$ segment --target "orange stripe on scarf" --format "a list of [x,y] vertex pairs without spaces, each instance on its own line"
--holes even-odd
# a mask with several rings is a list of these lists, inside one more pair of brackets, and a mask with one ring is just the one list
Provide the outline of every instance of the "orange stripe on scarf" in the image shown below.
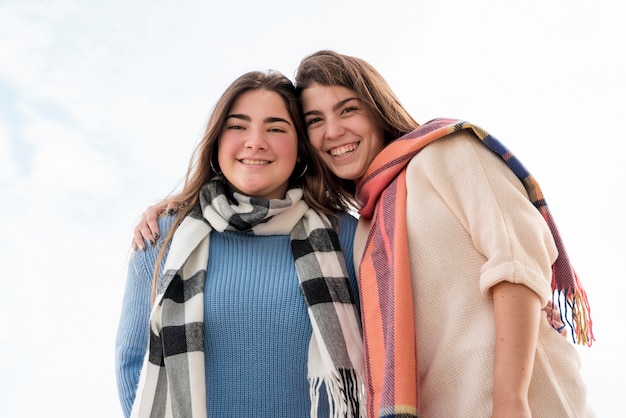
[[406,222],[406,164],[417,151],[443,135],[440,130],[426,131],[418,141],[395,141],[382,150],[369,167],[365,177],[358,186],[357,196],[363,204],[359,213],[367,219],[373,219],[359,271],[359,282],[364,333],[366,372],[366,394],[368,417],[418,416],[419,397],[416,342],[412,292],[408,259],[408,242]]
[[[381,203],[377,208],[372,227],[360,268],[360,289],[362,301],[367,301],[361,304],[363,317],[367,319],[367,326],[364,331],[366,372],[367,378],[366,397],[368,401],[368,416],[391,416],[402,413],[406,416],[417,416],[418,392],[417,358],[412,293],[408,261],[407,235],[405,205],[395,203],[406,201],[406,187],[393,187],[397,185],[404,186],[406,173],[403,169],[396,181],[384,190],[380,198]],[[385,411],[382,415],[378,415],[375,411]],[[406,280],[393,280],[400,277]],[[393,410],[388,409],[393,404]]]

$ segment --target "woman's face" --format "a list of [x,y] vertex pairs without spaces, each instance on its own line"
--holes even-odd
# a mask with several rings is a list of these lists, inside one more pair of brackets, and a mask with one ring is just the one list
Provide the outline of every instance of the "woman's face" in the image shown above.
[[353,90],[340,86],[323,86],[316,83],[302,91],[302,104],[304,116],[310,142],[333,173],[342,179],[357,180],[363,177],[369,165],[384,146],[384,137],[383,130],[377,127],[375,122],[362,102]]
[[293,171],[298,157],[298,146],[296,129],[283,100],[276,92],[261,89],[247,91],[241,94],[234,102],[227,116],[218,141],[218,159],[220,168],[228,182],[239,192],[248,196],[269,199],[284,199],[287,190],[289,178]]

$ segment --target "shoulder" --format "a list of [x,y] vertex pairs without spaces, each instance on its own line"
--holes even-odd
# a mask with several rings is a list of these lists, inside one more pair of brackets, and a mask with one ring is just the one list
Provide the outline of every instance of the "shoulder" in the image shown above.
[[[455,155],[463,156],[467,154],[467,151],[477,148],[483,148],[487,149],[474,134],[466,130],[461,130],[442,137],[432,142],[423,148],[416,156],[423,157],[427,156],[432,157],[438,157],[442,159],[446,159]],[[441,154],[442,152],[446,153],[445,157]]]
[[337,233],[340,243],[341,247],[345,250],[351,250],[353,246],[354,238],[358,221],[354,216],[348,213],[338,213],[337,216]]
[[504,175],[514,181],[515,177],[513,173],[507,166],[503,158],[490,149],[483,141],[470,131],[462,130],[436,140],[425,147],[413,157],[407,168],[408,172],[414,175],[422,175],[435,181],[439,180],[448,182],[457,179],[466,179],[475,175],[482,176],[488,173]]
[[349,213],[341,213],[337,215],[337,222],[338,232],[340,236],[346,236],[350,238],[354,236],[356,229],[358,221],[356,217]]
[[146,246],[145,251],[137,250],[134,252],[132,260],[133,264],[138,268],[142,267],[149,270],[153,269],[159,254],[165,242],[167,236],[174,224],[177,218],[175,215],[165,215],[158,218],[158,224],[160,235],[154,247]]
[[343,212],[345,213],[339,213],[337,216],[339,228],[352,228],[352,229],[356,228],[356,226],[357,222],[358,222],[356,217],[349,213]]
[[170,229],[171,229],[177,218],[177,216],[175,215],[163,215],[158,218],[158,223],[161,237],[162,237],[166,236]]

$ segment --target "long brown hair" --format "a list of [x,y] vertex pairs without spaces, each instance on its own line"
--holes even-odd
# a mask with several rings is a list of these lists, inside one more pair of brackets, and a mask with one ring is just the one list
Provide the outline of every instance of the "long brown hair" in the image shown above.
[[[301,185],[303,192],[303,198],[309,206],[332,217],[339,211],[347,210],[339,197],[327,196],[331,185],[328,180],[330,176],[327,170],[310,144],[306,135],[300,103],[293,84],[287,77],[276,71],[271,70],[267,72],[253,71],[243,74],[230,84],[218,100],[210,114],[205,133],[193,152],[181,191],[167,197],[168,201],[178,205],[179,209],[177,218],[166,236],[156,262],[153,278],[152,300],[154,300],[162,260],[175,231],[185,217],[198,203],[201,188],[209,179],[218,174],[219,168],[217,160],[217,143],[230,109],[237,98],[246,91],[263,89],[277,93],[283,100],[294,124],[298,140],[298,161],[290,180],[291,185]],[[306,169],[305,175],[300,175]]]
[[[369,113],[374,119],[374,124],[383,130],[385,145],[420,126],[403,106],[383,76],[371,65],[362,59],[328,50],[320,50],[304,58],[296,71],[296,88],[299,98],[305,89],[315,84],[326,86],[339,86],[347,88],[353,91],[366,107]],[[343,180],[334,176],[333,189],[343,194],[345,198],[353,201],[355,185],[353,181]]]

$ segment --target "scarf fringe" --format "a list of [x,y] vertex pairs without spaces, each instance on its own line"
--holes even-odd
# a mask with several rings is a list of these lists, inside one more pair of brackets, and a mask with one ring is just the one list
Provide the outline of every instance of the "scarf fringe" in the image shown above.
[[590,348],[595,340],[592,327],[593,323],[590,313],[590,305],[586,293],[580,288],[576,289],[558,290],[553,293],[553,304],[559,307],[560,318],[563,325],[556,330],[560,332],[567,326],[572,330],[572,340],[574,344],[586,345]]
[[311,412],[311,418],[318,418],[318,413],[321,389],[322,385],[325,387],[329,406],[329,417],[333,418],[352,417],[365,418],[366,414],[364,390],[363,380],[359,378],[356,370],[340,369],[333,371],[332,376],[310,378]]

